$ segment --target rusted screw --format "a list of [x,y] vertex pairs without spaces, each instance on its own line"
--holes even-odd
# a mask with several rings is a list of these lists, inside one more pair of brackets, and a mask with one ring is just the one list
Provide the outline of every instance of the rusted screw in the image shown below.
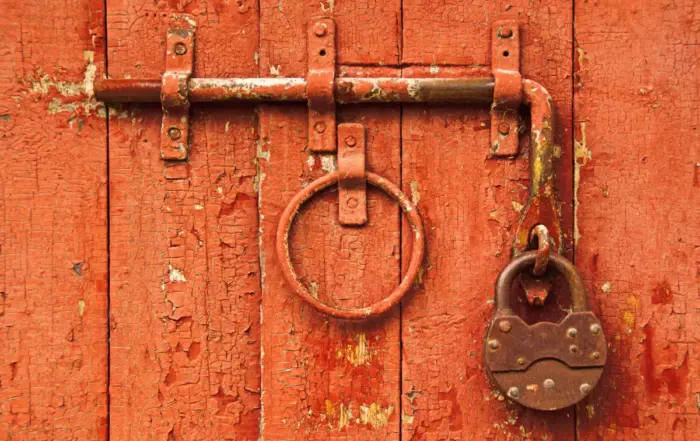
[[352,136],[350,135],[345,138],[345,142],[347,146],[354,147],[356,144],[356,139]]
[[493,350],[496,350],[500,347],[500,343],[496,340],[489,340],[488,343],[488,347]]
[[526,361],[527,360],[523,357],[519,357],[517,360],[517,363],[522,366],[525,365]]
[[570,345],[570,347],[569,348],[571,353],[577,353],[579,349],[578,346],[574,345]]
[[501,135],[506,135],[509,133],[510,129],[510,127],[508,123],[502,123],[498,125],[498,130]]
[[596,323],[597,324],[592,324],[590,327],[590,331],[594,334],[599,334],[601,330],[601,326],[600,325]]
[[555,385],[554,381],[551,379],[545,379],[543,383],[543,385],[545,388],[546,389],[553,389]]
[[499,30],[499,36],[502,38],[510,38],[513,36],[513,32],[511,28],[509,27],[504,27]]
[[187,51],[187,47],[184,43],[180,42],[179,42],[174,45],[174,50],[175,54],[180,56],[185,54]]
[[577,336],[577,332],[578,333],[576,328],[569,328],[567,331],[567,336],[571,338],[573,338]]
[[327,31],[327,26],[323,23],[316,23],[314,26],[313,30],[314,34],[318,37],[321,37],[325,35]]
[[591,386],[587,383],[583,383],[580,387],[580,392],[585,395],[586,394],[588,394],[591,390]]
[[508,333],[511,331],[512,327],[510,321],[504,320],[499,323],[499,329],[504,333]]
[[520,392],[518,388],[516,387],[512,387],[508,389],[507,395],[511,398],[516,399],[520,397]]
[[176,127],[172,127],[167,131],[168,135],[171,140],[176,140],[180,139],[181,135],[181,131],[177,128]]
[[315,131],[319,133],[323,133],[326,129],[326,125],[322,122],[316,122],[314,126]]
[[592,353],[591,356],[592,359],[596,360],[600,358],[600,353],[596,351]]

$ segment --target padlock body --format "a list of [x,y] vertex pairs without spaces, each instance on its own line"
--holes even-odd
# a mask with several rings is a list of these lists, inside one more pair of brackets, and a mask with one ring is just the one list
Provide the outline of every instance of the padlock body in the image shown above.
[[601,376],[607,355],[607,347],[600,323],[592,312],[571,312],[559,323],[544,322],[528,325],[518,316],[501,314],[498,310],[487,331],[484,347],[484,358],[486,371],[497,388],[510,399],[528,407],[541,410],[555,410],[574,405],[589,394]]

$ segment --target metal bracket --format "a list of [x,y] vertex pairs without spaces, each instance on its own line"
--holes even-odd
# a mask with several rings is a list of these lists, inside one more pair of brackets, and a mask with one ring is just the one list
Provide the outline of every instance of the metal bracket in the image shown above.
[[522,98],[522,77],[519,70],[520,58],[519,30],[516,20],[503,20],[494,22],[492,29],[492,69],[495,81],[493,102],[491,109],[491,157],[511,157],[517,155],[518,151],[519,117]]
[[339,124],[337,131],[339,141],[338,148],[338,167],[339,177],[338,181],[339,193],[339,222],[343,225],[360,226],[366,224],[368,219],[367,214],[366,183],[365,151],[366,147],[364,125],[356,123]]
[[336,51],[335,42],[335,24],[333,20],[328,18],[317,18],[310,21],[308,32],[308,57],[307,96],[309,111],[309,151],[314,152],[336,152],[336,106],[334,94],[335,88]]
[[195,23],[193,19],[184,16],[179,18],[178,27],[169,29],[167,37],[166,59],[160,94],[163,113],[161,132],[161,157],[166,160],[185,160],[188,154],[189,114],[190,103],[188,93],[188,81],[193,71]]

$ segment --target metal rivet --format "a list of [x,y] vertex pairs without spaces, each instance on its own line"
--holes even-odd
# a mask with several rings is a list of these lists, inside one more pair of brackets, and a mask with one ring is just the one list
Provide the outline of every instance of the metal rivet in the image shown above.
[[569,350],[570,348],[570,352],[575,353],[577,353],[579,349],[578,346],[574,345],[570,345]]
[[326,129],[326,125],[322,122],[316,122],[314,126],[315,131],[319,133],[323,133]]
[[180,139],[181,135],[181,131],[176,127],[172,127],[167,131],[168,135],[171,140],[176,140]]
[[517,359],[517,363],[522,366],[523,365],[525,365],[526,361],[527,360],[523,357],[520,357]]
[[553,389],[555,385],[554,381],[551,379],[545,379],[543,383],[543,385],[545,388],[546,389]]
[[587,383],[583,383],[580,387],[580,392],[583,394],[588,394],[591,390],[591,386]]
[[518,388],[516,387],[512,387],[508,389],[507,395],[511,398],[515,399],[519,398],[520,394],[520,392]]
[[175,54],[180,55],[184,55],[187,51],[187,47],[184,43],[180,42],[174,45],[174,50]]
[[599,359],[600,357],[600,353],[596,351],[591,354],[591,358],[595,360]]
[[567,331],[567,336],[571,338],[572,338],[576,337],[578,332],[576,328],[569,328]]
[[500,322],[499,323],[499,329],[504,333],[508,333],[511,331],[512,327],[510,321],[504,320]]
[[496,340],[489,340],[488,342],[488,346],[490,349],[495,350],[499,348],[500,347],[500,343]]
[[313,29],[314,34],[318,37],[321,37],[325,35],[327,31],[327,26],[323,23],[316,23]]
[[346,201],[346,205],[350,208],[353,209],[357,207],[359,204],[358,200],[355,198],[350,198]]
[[345,142],[347,146],[354,147],[356,144],[356,139],[352,136],[348,136],[345,138]]
[[513,36],[513,32],[511,28],[509,27],[504,27],[499,30],[499,37],[504,38],[509,38]]
[[509,133],[510,129],[510,127],[508,123],[502,123],[498,125],[498,130],[501,135],[506,135]]
[[601,329],[601,327],[599,324],[595,323],[590,326],[590,330],[593,334],[597,334],[600,333]]

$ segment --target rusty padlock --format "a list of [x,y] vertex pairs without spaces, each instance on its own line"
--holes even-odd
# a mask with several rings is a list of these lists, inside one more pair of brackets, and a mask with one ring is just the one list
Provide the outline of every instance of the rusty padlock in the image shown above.
[[509,298],[512,284],[517,275],[535,265],[537,251],[524,252],[511,261],[500,274],[495,289],[495,312],[486,333],[484,349],[484,360],[487,373],[498,389],[513,401],[530,408],[541,410],[555,410],[574,405],[588,395],[597,383],[603,371],[607,355],[605,339],[600,322],[589,309],[582,281],[574,265],[558,254],[551,254],[549,264],[559,272],[567,282],[572,300],[572,310],[558,323],[544,322],[528,325],[511,310]]

